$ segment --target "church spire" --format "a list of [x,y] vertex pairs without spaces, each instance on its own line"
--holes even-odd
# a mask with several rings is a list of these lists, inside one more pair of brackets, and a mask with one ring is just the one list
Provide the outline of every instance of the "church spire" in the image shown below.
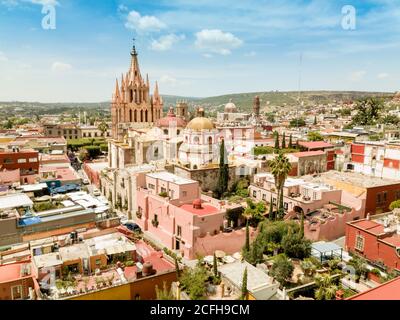
[[131,61],[130,76],[132,81],[135,81],[137,78],[141,83],[142,79],[140,72],[138,60],[138,54],[136,50],[135,41],[135,37],[133,40],[133,47],[131,51]]
[[115,94],[115,99],[118,100],[120,96],[120,92],[119,88],[118,79],[116,79],[116,83]]
[[159,98],[159,92],[158,83],[156,80],[154,93],[154,97],[157,101]]

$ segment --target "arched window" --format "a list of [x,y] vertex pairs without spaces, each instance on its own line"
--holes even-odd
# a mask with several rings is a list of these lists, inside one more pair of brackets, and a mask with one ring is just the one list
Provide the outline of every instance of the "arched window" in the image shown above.
[[140,122],[143,122],[143,110],[141,110],[140,113]]
[[164,131],[163,129],[164,135],[168,135],[168,129],[164,129]]
[[145,122],[148,122],[148,110],[146,110],[145,113]]
[[208,142],[210,145],[213,144],[213,140],[212,137],[209,137],[208,140]]
[[137,122],[137,110],[134,110],[134,122]]
[[132,122],[132,110],[129,110],[129,121]]
[[199,143],[199,137],[197,136],[196,135],[193,139],[194,144],[195,143]]

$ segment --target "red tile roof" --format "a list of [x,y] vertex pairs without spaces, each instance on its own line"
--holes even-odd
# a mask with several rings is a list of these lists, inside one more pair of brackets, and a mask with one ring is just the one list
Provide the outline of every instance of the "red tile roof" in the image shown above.
[[356,226],[361,229],[368,231],[374,234],[380,234],[384,232],[384,226],[374,221],[366,220],[361,220],[357,221],[353,221],[351,224]]
[[323,141],[303,141],[299,142],[299,145],[306,148],[311,149],[329,148],[333,148],[334,146],[330,144]]
[[304,157],[308,157],[322,155],[326,154],[323,152],[325,151],[304,151],[306,152],[301,152],[293,153],[292,155],[298,158]]
[[400,277],[399,277],[392,280],[377,287],[349,298],[348,300],[400,300]]
[[388,243],[396,247],[400,247],[400,235],[396,234],[393,234],[392,236],[381,239],[381,241],[387,242]]

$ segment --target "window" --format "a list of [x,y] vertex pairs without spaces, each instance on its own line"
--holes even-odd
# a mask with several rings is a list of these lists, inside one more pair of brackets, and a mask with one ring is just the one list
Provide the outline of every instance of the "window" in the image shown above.
[[363,251],[364,249],[364,237],[362,235],[358,235],[356,236],[355,249],[359,251]]
[[182,235],[182,227],[181,226],[177,226],[177,236],[181,237]]
[[154,190],[155,189],[155,185],[153,184],[148,184],[148,189],[150,189]]
[[156,213],[154,216],[154,221],[157,222],[158,222],[158,216]]
[[186,197],[187,195],[187,191],[183,191],[182,194],[183,197]]
[[256,197],[257,195],[257,194],[256,190],[253,190],[253,197]]
[[27,163],[27,159],[18,159],[18,163]]
[[166,193],[167,192],[166,188],[162,187],[161,188],[161,193]]
[[266,201],[266,194],[263,194],[262,196],[262,200],[265,201]]
[[15,162],[10,158],[5,158],[4,160],[4,164],[12,164]]
[[23,298],[22,293],[22,286],[18,285],[18,286],[11,287],[12,299],[13,300],[19,300]]
[[38,159],[36,158],[29,158],[29,162],[32,163],[38,162]]
[[284,210],[287,211],[288,209],[288,204],[286,201],[284,204]]
[[100,266],[101,264],[101,259],[96,259],[96,263],[95,261],[96,266]]

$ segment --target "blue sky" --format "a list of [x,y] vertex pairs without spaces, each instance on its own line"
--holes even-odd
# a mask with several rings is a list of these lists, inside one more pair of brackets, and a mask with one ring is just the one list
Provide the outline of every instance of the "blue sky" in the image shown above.
[[[158,1],[130,0],[0,0],[0,100],[15,100],[53,102],[85,102],[110,100],[116,78],[129,67],[132,38],[136,38],[142,74],[148,73],[153,87],[155,80],[159,81],[161,93],[188,96],[210,96],[230,93],[278,90],[298,90],[299,60],[303,56],[301,90],[340,90],[395,91],[400,90],[400,1],[378,0],[339,1],[321,0],[242,0],[162,0]],[[42,5],[55,5],[56,15],[56,30],[42,29]],[[356,30],[342,29],[343,5],[352,5],[356,10]]]

